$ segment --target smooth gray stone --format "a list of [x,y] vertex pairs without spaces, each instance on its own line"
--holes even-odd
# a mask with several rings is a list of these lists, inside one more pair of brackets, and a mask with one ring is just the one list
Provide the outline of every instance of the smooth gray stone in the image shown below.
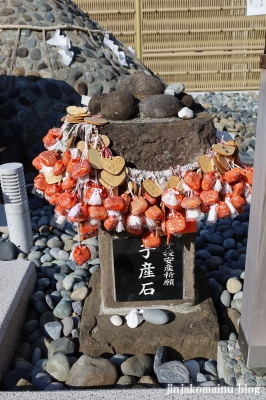
[[65,385],[64,387],[63,383],[59,382],[53,382],[47,386],[44,390],[45,391],[61,391],[65,390]]
[[69,253],[68,252],[64,250],[60,250],[58,253],[58,259],[64,261],[68,261],[69,257]]
[[37,347],[33,350],[32,357],[32,364],[35,366],[36,363],[40,360],[42,355],[41,353],[41,349],[38,347]]
[[185,362],[184,365],[189,369],[193,382],[194,383],[198,382],[198,381],[197,377],[200,372],[200,368],[199,363],[195,360],[192,359]]
[[221,295],[220,298],[221,302],[224,306],[228,308],[229,306],[230,308],[231,300],[231,296],[229,292],[227,291],[229,290],[224,290]]
[[62,319],[63,329],[63,334],[65,337],[69,337],[71,333],[71,332],[74,328],[74,320],[70,317],[66,317]]
[[81,315],[82,313],[83,306],[82,305],[81,301],[76,301],[72,303],[72,308],[74,312],[78,315]]
[[158,309],[146,309],[148,310],[144,310],[143,317],[145,321],[153,324],[160,325],[166,324],[169,320],[169,315],[166,311]]
[[41,372],[46,372],[46,368],[45,367],[48,360],[49,359],[39,359],[36,363],[31,373],[31,378],[37,377],[36,376],[37,374]]
[[53,312],[56,317],[62,319],[66,317],[68,317],[72,315],[72,309],[71,302],[62,299],[55,308]]
[[75,343],[69,339],[65,338],[61,338],[51,342],[48,349],[48,359],[49,359],[54,355],[58,353],[60,353],[64,354],[68,356],[74,356],[76,353],[77,349]]
[[62,241],[55,236],[55,237],[52,238],[47,241],[47,246],[52,249],[57,248],[62,249],[64,245],[63,241]]
[[209,360],[204,363],[204,370],[209,373],[215,376],[216,377],[218,376],[217,369],[217,363],[214,361]]
[[58,353],[49,358],[49,359],[46,366],[46,369],[53,379],[58,381],[61,382],[65,382],[67,378],[70,368],[68,357],[64,354]]
[[58,321],[55,321],[51,322],[47,322],[44,326],[44,328],[48,336],[55,340],[60,338],[63,327],[62,323]]
[[38,250],[34,251],[28,254],[28,259],[31,261],[35,260],[39,260],[42,256],[44,254],[40,251],[36,251]]
[[52,379],[51,379],[50,375],[49,375],[45,373],[39,373],[33,378],[31,383],[39,390],[44,390],[48,385],[52,383]]
[[161,385],[172,384],[176,383],[177,384],[189,384],[190,382],[190,374],[189,370],[182,362],[178,361],[171,361],[161,365],[156,371],[156,375],[158,380]]
[[168,85],[164,92],[165,94],[172,95],[177,95],[181,93],[185,90],[185,87],[183,83],[181,82],[178,82]]
[[162,346],[160,346],[157,350],[155,354],[153,367],[155,372],[156,372],[157,368],[161,366],[163,364],[167,362],[167,351],[166,347]]

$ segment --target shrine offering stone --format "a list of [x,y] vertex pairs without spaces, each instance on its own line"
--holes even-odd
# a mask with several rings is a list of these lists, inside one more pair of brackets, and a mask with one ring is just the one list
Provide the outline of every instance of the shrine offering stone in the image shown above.
[[165,95],[159,94],[157,95],[151,96],[142,101],[139,106],[140,112],[140,117],[159,118],[167,118],[177,116],[179,112],[182,108],[181,102],[175,97],[170,95]]
[[124,79],[118,86],[118,90],[126,90],[131,92],[135,96],[140,99],[150,96],[158,94],[163,94],[165,87],[164,83],[157,77],[148,75],[142,72],[138,72]]
[[109,93],[103,100],[101,104],[101,110],[103,117],[112,120],[127,120],[136,117],[138,110],[138,101],[129,91],[123,90],[120,90]]

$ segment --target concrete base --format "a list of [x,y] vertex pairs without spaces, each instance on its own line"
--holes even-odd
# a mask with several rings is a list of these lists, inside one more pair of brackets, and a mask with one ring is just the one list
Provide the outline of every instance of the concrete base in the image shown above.
[[18,345],[21,340],[22,330],[22,326],[25,321],[29,299],[33,292],[36,281],[36,273],[35,264],[32,262],[24,260],[14,260],[12,261],[0,261],[0,305],[1,303],[0,312],[0,381],[9,368]]
[[160,345],[166,346],[168,350],[169,359],[187,360],[191,358],[201,357],[206,358],[216,358],[217,350],[217,342],[219,339],[219,331],[216,313],[205,282],[200,276],[197,282],[196,292],[199,300],[197,305],[188,307],[184,307],[183,313],[178,313],[168,312],[171,316],[169,324],[163,325],[156,325],[144,322],[135,329],[128,328],[124,318],[124,325],[117,327],[113,326],[110,320],[110,315],[102,314],[100,310],[101,308],[101,287],[100,270],[96,270],[93,274],[89,283],[91,292],[87,298],[83,310],[80,334],[80,352],[93,356],[110,356],[117,353],[137,355],[138,354],[154,354]]

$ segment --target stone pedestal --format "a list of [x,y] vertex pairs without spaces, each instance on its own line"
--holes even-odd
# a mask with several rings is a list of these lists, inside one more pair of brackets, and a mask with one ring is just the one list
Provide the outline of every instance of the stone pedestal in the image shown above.
[[182,120],[176,117],[161,119],[157,119],[139,118],[127,121],[111,121],[100,131],[111,139],[111,149],[114,154],[124,157],[128,166],[143,170],[161,170],[168,169],[170,166],[183,165],[197,161],[198,157],[207,151],[215,141],[216,130],[210,116],[200,108],[196,111],[194,119],[186,120]]
[[195,288],[196,300],[196,304],[193,306],[186,304],[180,307],[178,313],[170,312],[170,322],[165,325],[156,325],[144,322],[136,328],[132,329],[128,327],[123,316],[124,321],[123,325],[118,327],[112,325],[110,321],[110,314],[102,314],[102,297],[101,274],[100,270],[96,270],[92,276],[89,285],[89,289],[91,292],[85,301],[82,317],[80,333],[80,351],[91,356],[110,356],[118,353],[135,355],[140,354],[154,354],[159,346],[166,346],[168,351],[169,359],[187,360],[191,358],[201,357],[210,358],[216,358],[217,352],[217,343],[219,339],[219,331],[217,317],[205,278],[201,274],[196,274]]

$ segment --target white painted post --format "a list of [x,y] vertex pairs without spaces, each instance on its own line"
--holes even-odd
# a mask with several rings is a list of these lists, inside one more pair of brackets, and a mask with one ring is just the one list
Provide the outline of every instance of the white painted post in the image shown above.
[[254,174],[250,215],[247,250],[242,311],[239,333],[239,344],[248,367],[252,369],[258,374],[264,374],[266,371],[266,120],[265,116],[266,102],[266,68],[266,55],[262,55],[260,63],[262,68],[261,73],[258,115],[256,135],[256,144],[254,164]]
[[33,238],[30,215],[23,170],[23,165],[19,163],[8,163],[0,165],[0,181],[1,185],[8,228],[10,241],[16,245],[21,252],[28,253],[33,244]]

